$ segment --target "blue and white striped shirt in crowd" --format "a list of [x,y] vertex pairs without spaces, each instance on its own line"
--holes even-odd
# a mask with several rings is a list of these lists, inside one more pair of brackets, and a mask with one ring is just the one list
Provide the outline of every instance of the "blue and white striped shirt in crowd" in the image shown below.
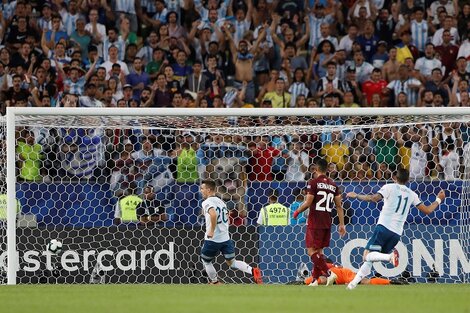
[[309,89],[305,84],[304,82],[294,82],[289,88],[288,92],[291,94],[291,102],[290,106],[292,107],[296,107],[296,99],[299,95],[303,95],[306,97],[307,97],[309,93]]
[[38,19],[37,24],[39,29],[42,30],[46,29],[48,30],[52,30],[52,20],[46,20],[44,19],[46,18],[42,17]]
[[16,9],[16,1],[11,2],[11,1],[8,3],[0,3],[0,9],[3,13],[3,18],[5,21],[10,19],[15,14],[13,14]]
[[412,20],[411,22],[412,42],[414,46],[416,46],[419,51],[424,52],[426,43],[428,42],[428,25],[426,20],[424,20],[419,23],[415,20]]
[[68,87],[68,93],[82,96],[84,92],[84,88],[86,81],[84,77],[80,77],[77,82],[73,83],[70,79],[66,79],[64,83],[65,86]]
[[154,20],[158,20],[163,24],[165,24],[167,21],[167,17],[168,11],[166,8],[161,11],[163,12],[157,12],[153,15],[152,19]]
[[140,58],[141,58],[143,63],[146,64],[151,61],[152,61],[153,55],[153,48],[147,45],[145,45],[139,50],[136,56]]
[[75,31],[76,27],[76,21],[81,17],[83,17],[81,15],[77,13],[78,14],[72,15],[70,14],[64,10],[60,11],[65,31],[68,35],[69,36]]
[[241,39],[242,41],[244,34],[248,31],[249,31],[251,24],[251,22],[246,19],[242,21],[235,20],[233,23],[235,28],[234,39],[236,44],[238,44]]
[[148,15],[148,16],[152,16],[156,13],[156,9],[155,2],[154,0],[141,0],[141,7],[144,8]]
[[322,18],[316,18],[314,14],[310,14],[309,16],[310,36],[309,43],[309,47],[312,48],[316,47],[317,39],[321,37],[320,27],[322,23],[331,24],[334,22],[334,17],[333,19],[332,15],[327,15]]
[[389,83],[387,86],[388,89],[393,90],[395,97],[396,102],[398,97],[397,97],[399,93],[404,92],[407,96],[408,105],[412,106],[416,106],[417,105],[418,95],[418,90],[416,89],[410,88],[410,84],[411,85],[421,86],[421,82],[417,79],[413,78],[408,78],[407,80],[403,81],[399,80],[395,80]]
[[[202,1],[200,0],[194,0],[194,2],[196,9],[199,13],[201,17],[201,20],[208,20],[208,16],[209,10],[204,7]],[[220,18],[227,16],[227,9],[230,2],[230,0],[224,0],[220,5],[219,9],[217,9],[219,19]]]
[[179,18],[181,14],[181,7],[185,6],[184,5],[184,0],[165,0],[166,7],[169,13],[173,11],[177,13]]
[[115,0],[115,11],[118,12],[122,12],[130,14],[136,14],[135,7],[135,0]]
[[118,49],[118,60],[123,61],[125,57],[125,51],[126,45],[123,39],[122,39],[120,35],[118,40],[114,42],[110,42],[107,36],[103,41],[103,57],[104,61],[108,61],[109,60],[109,56],[108,51],[111,46],[116,46]]

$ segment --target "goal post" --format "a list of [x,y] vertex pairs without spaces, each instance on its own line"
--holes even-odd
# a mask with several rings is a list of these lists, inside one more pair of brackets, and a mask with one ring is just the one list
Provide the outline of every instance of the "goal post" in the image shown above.
[[[0,261],[6,264],[8,284],[52,282],[67,283],[203,283],[205,279],[199,257],[204,230],[198,185],[203,178],[217,181],[219,194],[231,210],[231,233],[236,243],[237,257],[262,268],[267,283],[283,283],[302,278],[298,269],[311,266],[304,248],[304,220],[297,225],[276,226],[258,225],[260,209],[269,204],[271,196],[290,211],[298,205],[317,158],[324,157],[330,162],[330,173],[342,190],[347,220],[347,236],[340,239],[334,226],[330,247],[324,253],[337,264],[356,269],[361,261],[362,249],[376,222],[381,207],[344,198],[348,191],[372,193],[391,180],[395,168],[403,165],[414,172],[409,184],[427,205],[432,202],[440,187],[449,190],[448,198],[432,215],[425,216],[413,211],[408,218],[399,248],[403,265],[396,270],[377,264],[373,270],[387,277],[398,277],[404,272],[417,282],[468,282],[470,275],[470,144],[470,108],[351,108],[283,109],[77,108],[19,108],[9,107],[6,118],[6,160],[0,161],[6,163],[7,209],[6,245],[1,241]],[[148,192],[156,195],[160,209],[137,214],[120,201],[132,195],[145,200]],[[240,276],[221,264],[217,269],[224,282],[249,283],[250,277]],[[51,238],[63,242],[63,253],[56,255],[44,251]]]

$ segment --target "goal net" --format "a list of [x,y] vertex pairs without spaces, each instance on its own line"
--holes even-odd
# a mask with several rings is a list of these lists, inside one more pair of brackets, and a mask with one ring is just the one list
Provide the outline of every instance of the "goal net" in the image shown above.
[[[304,278],[312,268],[304,244],[306,215],[292,220],[292,213],[304,199],[306,182],[314,176],[314,161],[323,156],[329,163],[329,176],[338,184],[343,195],[347,235],[341,239],[337,232],[337,219],[334,211],[331,244],[324,252],[334,263],[355,270],[361,265],[363,249],[378,219],[381,205],[347,199],[346,192],[372,194],[391,179],[398,166],[408,168],[411,174],[409,185],[427,205],[433,202],[440,188],[447,190],[447,199],[431,214],[426,216],[412,208],[399,244],[400,264],[396,269],[384,264],[374,264],[374,273],[385,277],[406,279],[410,282],[468,283],[470,270],[470,145],[470,109],[466,108],[288,109],[190,109],[128,109],[8,108],[6,137],[5,120],[1,120],[0,187],[2,201],[0,205],[0,265],[8,274],[8,283],[206,283],[207,279],[199,256],[204,236],[204,219],[201,215],[200,180],[211,179],[217,183],[219,197],[225,201],[230,211],[230,230],[236,245],[236,257],[262,269],[265,283],[286,283]],[[220,279],[227,283],[252,283],[251,277],[229,270],[219,255],[215,265]],[[46,246],[54,239],[62,243],[62,252]],[[8,197],[3,184],[6,166],[8,173]],[[276,203],[277,211],[262,208]],[[6,231],[6,204],[8,203],[8,227]]]

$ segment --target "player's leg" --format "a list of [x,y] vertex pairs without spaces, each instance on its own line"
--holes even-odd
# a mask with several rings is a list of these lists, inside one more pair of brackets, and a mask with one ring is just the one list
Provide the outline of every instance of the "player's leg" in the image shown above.
[[318,271],[327,278],[326,286],[332,284],[336,278],[335,274],[330,272],[323,253],[323,248],[329,246],[331,234],[331,229],[318,229],[313,231],[313,241],[312,245],[314,250],[310,250],[312,254],[310,257],[314,265],[314,277],[319,278]]
[[359,283],[371,273],[372,266],[372,262],[367,260],[367,256],[371,250],[378,252],[382,250],[383,238],[383,234],[379,224],[375,229],[373,234],[367,244],[365,248],[364,255],[364,261],[365,261],[359,270],[356,274],[353,280],[348,284],[347,289],[351,290],[352,289],[356,288]]
[[219,247],[218,247],[217,243],[210,241],[205,240],[201,252],[201,259],[209,279],[209,283],[213,284],[217,284],[218,282],[217,273],[213,265],[213,261],[219,251]]
[[[388,279],[384,278],[375,277],[370,279],[369,280],[369,284],[374,285],[388,285],[392,282]],[[362,281],[361,284],[363,284]]]
[[379,231],[378,238],[380,241],[377,245],[369,247],[370,252],[363,257],[365,261],[375,262],[386,261],[391,262],[395,267],[398,266],[399,260],[399,256],[398,251],[394,249],[400,238],[399,235],[389,230],[381,225],[379,225],[375,228]]
[[240,261],[235,259],[235,253],[234,244],[232,240],[228,240],[230,241],[225,242],[221,248],[221,251],[223,254],[227,264],[233,269],[236,269],[248,274],[252,274],[254,281],[258,284],[262,284],[262,278],[261,271],[256,267],[252,267],[244,261]]

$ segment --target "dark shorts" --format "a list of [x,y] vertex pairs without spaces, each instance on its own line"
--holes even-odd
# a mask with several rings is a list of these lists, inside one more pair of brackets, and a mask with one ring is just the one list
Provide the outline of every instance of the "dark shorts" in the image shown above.
[[307,228],[306,235],[306,247],[309,248],[319,249],[327,247],[329,247],[331,235],[331,228],[327,229],[311,229]]
[[232,240],[227,241],[218,243],[216,242],[205,240],[201,252],[201,258],[205,261],[210,262],[221,252],[226,260],[230,260],[234,259],[235,253],[234,244]]
[[385,227],[381,225],[377,225],[374,231],[365,248],[370,251],[374,251],[384,253],[391,253],[393,249],[400,240],[400,235],[397,234],[389,230]]

